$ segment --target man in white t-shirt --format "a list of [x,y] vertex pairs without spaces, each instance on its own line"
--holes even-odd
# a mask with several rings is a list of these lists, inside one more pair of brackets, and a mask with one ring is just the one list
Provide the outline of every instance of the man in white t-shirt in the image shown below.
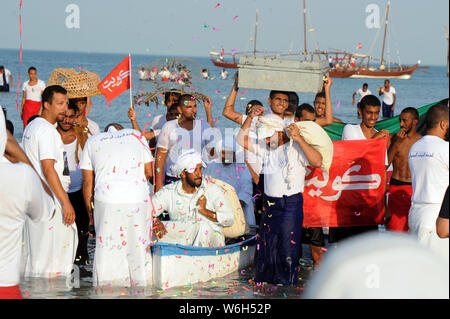
[[[50,220],[54,213],[54,206],[52,198],[47,195],[44,190],[38,175],[30,166],[24,163],[19,163],[13,164],[0,161],[0,226],[0,299],[21,299],[22,297],[19,287],[22,249],[22,234],[27,217],[36,223]],[[3,112],[0,111],[0,157],[3,157],[7,142],[8,141]]]
[[214,145],[213,140],[218,132],[213,130],[209,124],[204,121],[196,120],[197,110],[197,104],[195,99],[192,95],[185,94],[180,97],[178,109],[180,113],[180,118],[166,123],[163,127],[157,142],[156,161],[156,192],[165,185],[171,182],[179,180],[174,169],[179,156],[186,150],[190,149],[194,149],[206,158],[210,155],[212,156],[211,152]]
[[13,86],[13,78],[11,72],[2,65],[0,65],[0,92],[9,92],[11,86],[12,88]]
[[[69,106],[64,121],[57,123],[57,130],[61,137],[67,157],[69,173],[70,173],[70,184],[67,192],[71,203],[74,208],[76,215],[75,221],[78,232],[78,246],[75,260],[75,264],[83,266],[88,264],[89,258],[87,246],[89,234],[89,216],[84,201],[82,189],[83,182],[82,175],[82,171],[79,166],[79,162],[82,156],[83,148],[82,142],[87,139],[89,135],[80,128],[77,133],[74,127],[74,122],[77,116],[79,110],[75,103],[69,101]],[[87,274],[82,267],[83,274]]]
[[448,98],[428,110],[426,117],[427,133],[424,137],[416,142],[409,151],[408,160],[411,171],[413,194],[411,199],[412,203],[408,217],[408,224],[410,233],[417,237],[420,243],[428,247],[448,260],[449,256],[449,238],[439,238],[436,232],[436,222],[445,193],[449,183],[449,117]]
[[70,177],[62,141],[60,136],[55,127],[56,122],[63,121],[68,105],[67,91],[62,86],[54,85],[46,88],[42,94],[43,106],[42,116],[35,119],[27,126],[23,134],[22,142],[24,150],[40,177],[44,180],[51,190],[55,201],[56,211],[54,217],[48,222],[36,224],[28,221],[25,233],[25,246],[28,253],[25,265],[25,276],[51,277],[56,275],[67,276],[71,273],[78,242],[75,221],[75,212],[66,192],[70,183]]
[[69,99],[76,104],[79,110],[78,115],[78,117],[75,123],[76,124],[84,126],[88,128],[90,133],[93,135],[100,133],[101,131],[98,124],[94,121],[86,117],[88,116],[86,108],[88,104],[88,97],[80,97],[82,98],[77,98]]
[[46,86],[44,81],[37,78],[37,71],[35,67],[30,67],[28,70],[29,80],[23,83],[23,95],[20,114],[23,121],[24,129],[28,123],[28,119],[32,116],[41,114],[42,110],[41,96]]
[[[322,155],[308,144],[301,136],[297,125],[291,124],[286,128],[289,133],[289,137],[285,132],[285,122],[278,114],[270,114],[259,118],[257,126],[258,143],[254,144],[248,135],[250,126],[253,118],[259,115],[255,109],[249,115],[238,134],[237,141],[244,149],[254,153],[261,159],[264,176],[264,192],[265,200],[264,205],[265,209],[261,218],[258,243],[256,274],[255,281],[289,285],[296,284],[298,279],[297,272],[303,216],[303,200],[304,182],[307,166],[320,167],[322,163]],[[283,101],[286,106],[288,96],[279,94],[275,96],[287,100]],[[294,142],[291,148],[287,145],[291,137]]]
[[359,109],[362,98],[367,95],[372,95],[372,93],[368,88],[368,84],[366,83],[364,83],[362,87],[355,92],[353,93],[352,100],[352,106],[356,105],[355,104],[355,98],[358,94],[359,98],[357,105],[357,116],[360,117],[361,117]]
[[[357,140],[372,139],[385,138],[389,137],[389,131],[385,130],[377,131],[374,127],[379,117],[380,109],[381,107],[379,99],[373,95],[367,95],[360,101],[361,124],[347,124],[344,128],[342,135],[342,140]],[[372,226],[364,226],[342,227],[329,227],[329,242],[336,242],[355,235],[368,231],[377,230],[379,226],[376,225]],[[387,165],[388,161],[386,152],[385,164]]]
[[151,283],[151,255],[145,252],[150,243],[151,211],[148,181],[152,176],[152,164],[153,158],[145,140],[139,131],[131,129],[124,129],[121,125],[113,123],[106,127],[106,132],[91,136],[85,145],[79,167],[83,170],[83,193],[90,220],[95,225],[96,239],[93,274],[93,286],[100,286],[106,284],[129,286],[133,283],[141,286],[145,286]]
[[394,112],[396,101],[396,92],[395,88],[391,85],[389,80],[385,80],[384,85],[385,86],[378,89],[380,97],[381,96],[383,96],[382,106],[382,110],[383,116],[384,117],[390,118],[394,116]]

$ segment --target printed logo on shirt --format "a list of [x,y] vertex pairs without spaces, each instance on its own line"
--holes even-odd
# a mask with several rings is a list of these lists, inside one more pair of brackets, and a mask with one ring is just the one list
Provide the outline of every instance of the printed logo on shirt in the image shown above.
[[63,153],[64,165],[63,176],[70,176],[69,166],[68,162],[67,153],[65,150]]

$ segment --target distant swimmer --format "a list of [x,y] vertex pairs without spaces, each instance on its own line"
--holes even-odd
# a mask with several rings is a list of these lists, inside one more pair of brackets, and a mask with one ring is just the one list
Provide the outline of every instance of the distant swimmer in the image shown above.
[[362,87],[355,92],[353,93],[352,100],[352,106],[356,105],[355,104],[355,99],[356,95],[359,95],[359,100],[357,104],[358,112],[358,117],[362,117],[361,116],[359,112],[360,103],[363,97],[367,95],[371,95],[372,93],[368,88],[368,84],[366,83],[364,83]]
[[380,96],[383,96],[382,105],[382,113],[383,117],[389,118],[394,116],[394,111],[396,103],[396,90],[391,84],[389,80],[385,80],[384,85],[383,87],[377,89],[379,93]]
[[413,191],[411,181],[411,174],[408,162],[408,154],[413,144],[423,137],[416,131],[416,127],[419,120],[419,113],[415,108],[409,107],[402,111],[399,118],[401,130],[396,134],[391,134],[391,144],[388,151],[388,163],[393,165],[393,173],[389,183],[388,208],[389,212],[392,216],[390,221],[387,225],[387,229],[393,231],[404,232],[408,232],[408,214],[411,204],[411,198]]

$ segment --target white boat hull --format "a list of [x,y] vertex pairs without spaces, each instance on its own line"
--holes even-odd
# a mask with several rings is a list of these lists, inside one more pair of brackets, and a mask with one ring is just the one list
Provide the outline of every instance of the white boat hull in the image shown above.
[[397,76],[391,76],[387,75],[379,76],[375,75],[373,76],[367,75],[362,75],[354,74],[349,77],[351,78],[356,78],[360,79],[364,78],[383,79],[404,79],[406,80],[411,78],[411,76],[410,74],[406,74]]
[[153,280],[153,286],[162,289],[188,285],[200,282],[205,282],[217,278],[225,276],[235,271],[249,266],[253,264],[256,246],[256,235],[244,241],[236,244],[225,246],[221,248],[217,247],[210,248],[206,247],[195,247],[163,243],[158,243],[152,246]]

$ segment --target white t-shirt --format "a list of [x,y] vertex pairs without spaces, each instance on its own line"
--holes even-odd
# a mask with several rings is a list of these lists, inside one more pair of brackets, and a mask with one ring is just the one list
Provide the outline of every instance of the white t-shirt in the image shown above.
[[[9,70],[5,68],[4,71],[4,72],[6,79],[6,83],[9,84],[10,84],[10,78],[11,74],[10,70]],[[0,86],[3,86],[4,85],[3,78],[3,74],[4,73],[0,74]]]
[[54,167],[63,187],[66,192],[69,188],[70,180],[70,175],[68,167],[67,158],[65,159],[64,145],[59,134],[54,126],[42,117],[39,117],[32,121],[25,129],[22,140],[23,149],[41,178],[48,184],[42,170],[42,166],[41,161],[47,159],[55,160]]
[[[351,124],[347,124],[344,128],[342,135],[342,140],[360,140],[367,139],[362,131],[360,124],[354,124],[356,125]],[[388,161],[387,152],[386,150],[385,165],[388,165]]]
[[[81,190],[83,182],[82,171],[79,167],[79,165],[76,161],[76,155],[75,157],[77,140],[76,138],[72,143],[64,144],[64,149],[67,155],[68,165],[69,170],[70,174],[70,179],[71,181],[69,187],[68,193],[72,193]],[[80,146],[78,154],[80,160],[82,155],[81,147]]]
[[306,168],[309,164],[308,160],[299,145],[295,141],[293,144],[293,149],[291,155],[291,174],[294,178],[291,187],[289,187],[288,176],[288,158],[289,142],[275,149],[268,149],[263,141],[259,141],[261,142],[253,145],[256,153],[261,160],[261,171],[255,171],[256,174],[264,173],[264,193],[271,197],[278,197],[289,196],[304,192],[304,181],[306,173]]
[[413,189],[412,202],[417,203],[429,203],[438,204],[442,203],[447,188],[449,184],[449,143],[436,136],[426,135],[415,143],[411,148],[409,152],[408,160],[411,172],[412,183]]
[[367,95],[371,95],[372,93],[368,88],[366,92],[364,92],[361,87],[360,89],[358,89],[356,93],[360,96],[359,101],[360,103],[362,99],[363,98]]
[[386,90],[383,94],[383,102],[387,105],[392,105],[394,103],[394,99],[393,95],[397,93],[396,92],[395,88],[391,86],[389,92],[386,92]]
[[42,91],[44,91],[46,86],[44,81],[38,79],[38,83],[32,86],[29,85],[29,81],[24,82],[23,85],[23,91],[26,92],[26,100],[30,100],[38,102],[42,101],[41,97],[42,93]]
[[154,132],[155,136],[155,138],[157,138],[161,132],[161,130],[165,123],[167,123],[166,116],[166,114],[161,114],[157,116],[156,116],[151,123],[151,127]]
[[168,176],[176,177],[176,173],[174,167],[180,154],[189,149],[194,149],[203,156],[206,162],[208,162],[206,148],[213,148],[215,143],[214,144],[215,136],[219,133],[211,128],[211,126],[205,121],[195,120],[193,129],[189,131],[180,127],[177,120],[173,120],[166,123],[163,127],[159,136],[157,144],[157,148],[162,148],[168,150],[164,166],[165,172]]
[[85,145],[80,163],[80,169],[94,171],[95,177],[95,184],[94,189],[95,199],[108,203],[138,203],[149,198],[149,188],[145,175],[144,164],[152,162],[153,158],[143,135],[140,139],[141,134],[139,131],[131,129],[125,129],[118,131],[112,126],[108,132],[98,134],[89,137]]
[[101,132],[99,127],[97,123],[94,121],[88,118],[86,118],[88,122],[88,124],[87,126],[92,134],[93,135],[97,134]]
[[20,266],[22,250],[22,237],[23,229],[27,216],[34,222],[47,221],[51,219],[55,209],[53,201],[45,192],[38,176],[34,170],[28,165],[22,163],[16,164],[0,163],[0,192],[1,196],[0,205],[0,287],[9,287],[19,284],[20,278]]

